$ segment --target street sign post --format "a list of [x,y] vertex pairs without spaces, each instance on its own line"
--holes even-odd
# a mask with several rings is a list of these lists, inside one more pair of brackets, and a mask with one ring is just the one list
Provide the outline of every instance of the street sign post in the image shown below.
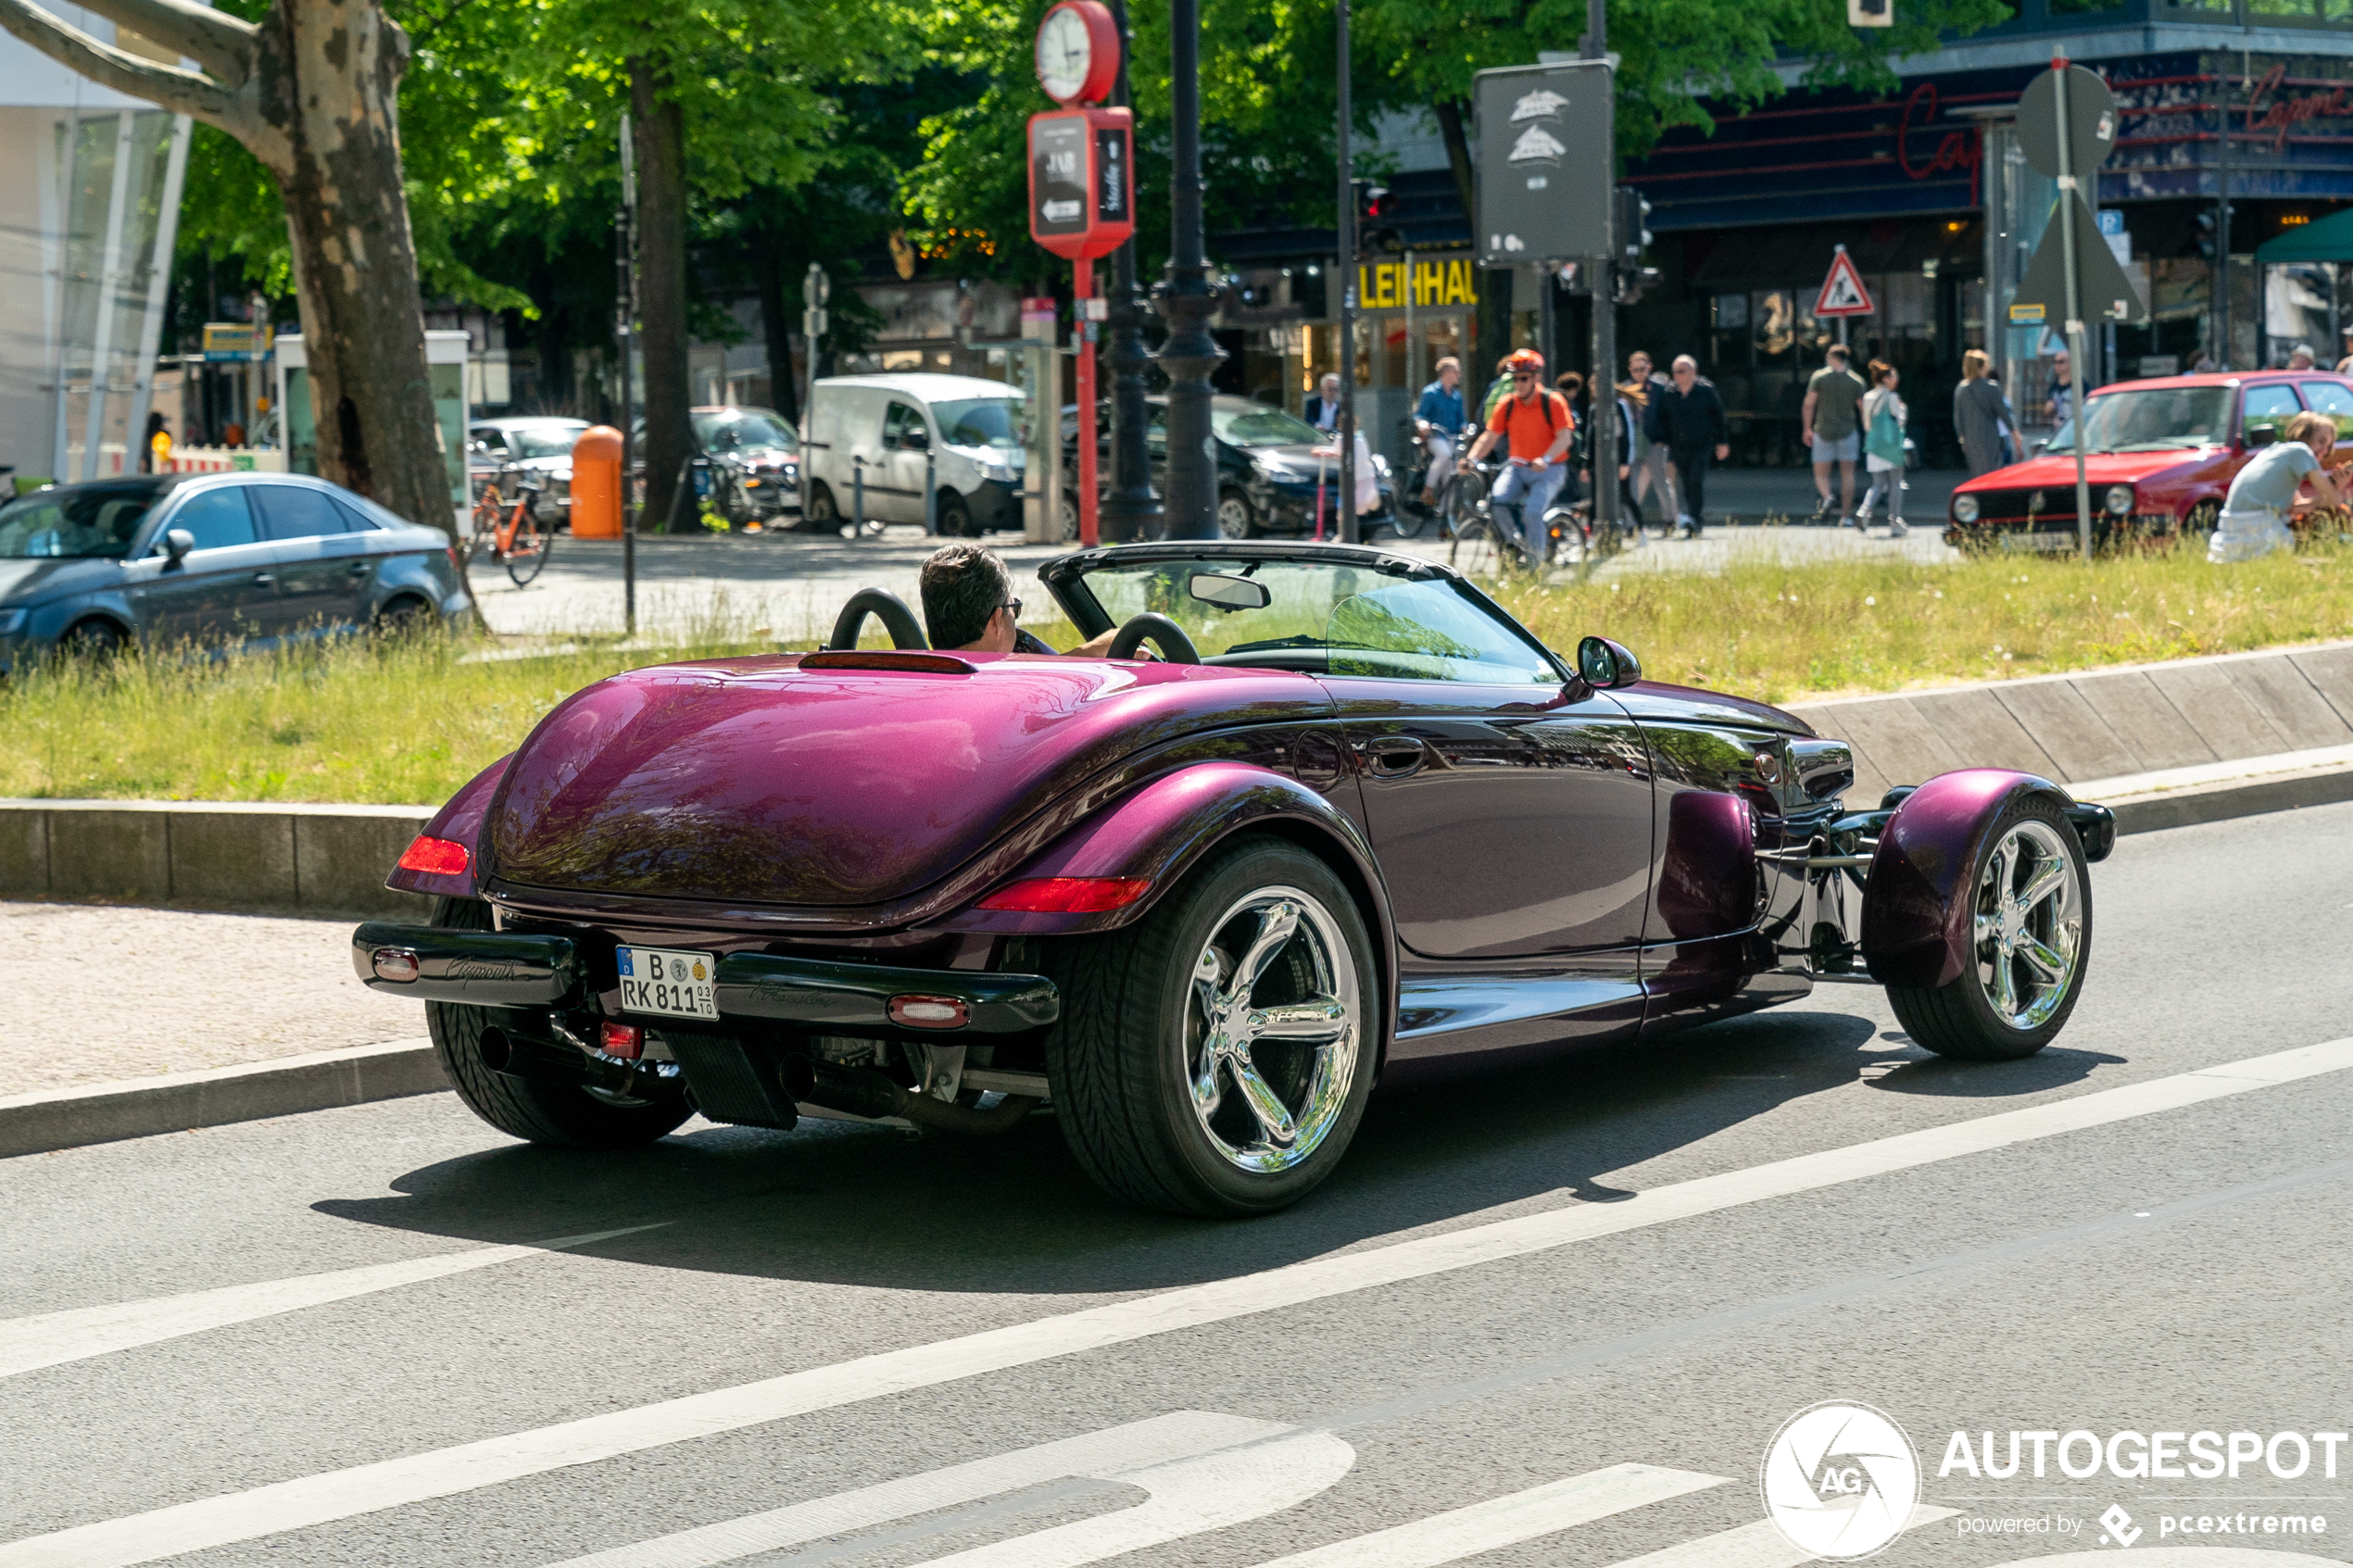
[[1605,150],[1611,145],[1613,71],[1604,60],[1587,60],[1563,64],[1484,70],[1476,77],[1478,250],[1481,266],[1512,267],[1609,255],[1614,169]]
[[1818,294],[1813,314],[1818,318],[1836,319],[1839,328],[1839,340],[1842,345],[1847,344],[1847,318],[1876,313],[1876,305],[1843,244],[1835,247],[1832,262]]

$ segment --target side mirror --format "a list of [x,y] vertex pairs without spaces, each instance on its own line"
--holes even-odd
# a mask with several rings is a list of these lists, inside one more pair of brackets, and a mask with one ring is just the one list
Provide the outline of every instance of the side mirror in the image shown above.
[[1599,636],[1587,636],[1579,642],[1578,653],[1578,670],[1582,679],[1596,689],[1622,688],[1639,682],[1642,677],[1639,661],[1634,654],[1621,645]]
[[2245,445],[2250,449],[2267,446],[2277,442],[2279,432],[2275,427],[2259,426],[2248,428],[2245,433]]
[[162,541],[168,568],[178,568],[185,557],[195,549],[196,542],[193,533],[189,530],[175,528],[166,532]]

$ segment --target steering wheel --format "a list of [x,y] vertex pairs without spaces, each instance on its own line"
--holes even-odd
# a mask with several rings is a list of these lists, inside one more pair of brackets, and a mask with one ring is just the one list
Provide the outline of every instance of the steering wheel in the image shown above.
[[894,648],[925,650],[930,647],[922,629],[907,604],[887,590],[867,586],[852,596],[839,616],[824,646],[826,650],[855,650],[863,623],[870,614],[879,619],[891,637]]
[[1147,637],[1156,645],[1164,658],[1173,662],[1196,665],[1202,662],[1197,648],[1182,627],[1166,616],[1154,612],[1142,612],[1123,623],[1104,656],[1114,659],[1133,659]]

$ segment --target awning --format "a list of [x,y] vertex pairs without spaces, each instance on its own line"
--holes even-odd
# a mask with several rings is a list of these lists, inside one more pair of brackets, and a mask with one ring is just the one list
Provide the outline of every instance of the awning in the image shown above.
[[2259,263],[2310,261],[2315,262],[2353,261],[2353,208],[2349,208],[2294,228],[2257,247],[2255,257]]

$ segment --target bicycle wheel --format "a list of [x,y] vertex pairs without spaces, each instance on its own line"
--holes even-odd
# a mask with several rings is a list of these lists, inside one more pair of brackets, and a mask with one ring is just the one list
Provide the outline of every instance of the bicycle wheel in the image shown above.
[[1491,520],[1476,514],[1459,521],[1449,547],[1448,564],[1466,577],[1491,579],[1501,574],[1507,556]]
[[544,567],[552,545],[552,534],[541,525],[536,517],[527,510],[515,530],[511,545],[506,555],[505,565],[509,575],[518,587],[524,586],[533,581]]
[[472,520],[472,533],[464,546],[465,563],[469,566],[486,552],[495,555],[496,533],[501,520],[493,499],[494,490],[486,487],[483,499],[477,502]]

